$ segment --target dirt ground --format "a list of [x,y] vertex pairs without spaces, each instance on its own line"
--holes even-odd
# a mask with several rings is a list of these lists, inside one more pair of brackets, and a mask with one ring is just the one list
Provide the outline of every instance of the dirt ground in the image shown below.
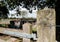
[[21,38],[13,37],[6,35],[0,34],[0,42],[22,42],[22,39]]

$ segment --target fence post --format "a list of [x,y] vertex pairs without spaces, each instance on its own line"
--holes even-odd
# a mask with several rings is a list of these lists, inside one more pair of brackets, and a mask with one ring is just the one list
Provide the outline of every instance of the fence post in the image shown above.
[[[23,32],[29,34],[33,33],[32,32],[32,28],[30,23],[27,23],[23,24]],[[23,42],[31,42],[31,40],[26,38],[23,38]]]
[[55,32],[55,10],[54,9],[46,8],[48,9],[44,9],[37,11],[37,33],[38,37],[37,42],[56,42],[55,35],[56,35]]

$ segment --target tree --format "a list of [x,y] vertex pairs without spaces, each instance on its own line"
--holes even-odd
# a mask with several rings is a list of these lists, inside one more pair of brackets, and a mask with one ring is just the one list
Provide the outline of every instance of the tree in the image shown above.
[[25,18],[27,13],[26,11],[21,11],[22,18]]
[[20,5],[21,7],[23,3],[24,4],[23,7],[24,7],[29,10],[31,10],[29,9],[35,6],[37,6],[38,10],[40,7],[42,9],[46,6],[50,8],[54,8],[55,6],[55,0],[44,0],[46,1],[42,0],[5,0],[5,3],[6,1],[9,6],[9,9],[13,10],[15,8]]
[[8,18],[7,13],[9,13],[7,8],[4,2],[2,1],[0,1],[0,18],[7,18],[7,16]]
[[[55,8],[55,0],[44,0],[46,1],[42,0],[2,0],[4,1],[0,1],[0,3],[2,3],[0,6],[1,9],[0,10],[1,11],[0,14],[1,14],[3,15],[0,15],[2,17],[4,15],[7,19],[7,14],[9,10],[12,10],[16,8],[17,7],[18,7],[17,12],[19,14],[20,14],[19,7],[19,5],[24,7],[24,8],[28,9],[30,13],[32,13],[32,9],[30,8],[34,7],[36,10],[36,5],[38,10],[41,9],[42,9],[46,6],[50,8]],[[1,5],[2,5],[2,6],[1,7]],[[4,11],[3,12],[3,10],[4,10]]]
[[56,4],[57,0],[48,0],[46,1],[49,7],[53,7],[51,6],[55,7],[55,2]]
[[[19,4],[21,7],[22,5],[24,9],[25,7],[28,11],[29,10],[30,13],[32,13],[32,9],[30,8],[34,7],[36,10],[36,5],[38,10],[41,9],[42,9],[46,6],[50,8],[55,8],[55,1],[50,0],[52,1],[48,0],[43,1],[45,0],[3,0],[4,4],[5,3],[8,10],[8,11],[11,10],[16,9],[14,8],[18,7],[17,10],[17,16],[19,14],[20,16],[21,12],[19,10]],[[51,2],[52,2],[52,3],[51,4]]]

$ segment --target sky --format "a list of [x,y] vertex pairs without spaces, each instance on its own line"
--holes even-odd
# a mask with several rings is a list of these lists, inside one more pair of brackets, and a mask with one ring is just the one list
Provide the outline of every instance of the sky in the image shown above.
[[[29,10],[25,9],[27,8],[22,8],[22,6],[19,6],[19,10],[22,11],[26,11],[27,13],[27,14],[23,16],[26,18],[36,18],[37,14],[36,15],[37,9],[35,11],[33,7],[32,10],[33,10],[32,13],[29,13]],[[18,18],[22,18],[22,16],[20,15],[18,16],[14,15],[16,16],[11,16],[11,14],[17,14],[16,9],[18,8],[16,7],[15,9],[11,11],[10,9],[9,11],[9,16],[8,14],[9,19],[10,17],[14,18],[14,17]]]
[[[33,10],[32,13],[29,13],[29,10],[25,9],[27,8],[23,8],[22,9],[23,5],[21,2],[22,6],[19,6],[19,10],[22,11],[26,11],[28,13],[23,17],[28,18],[36,18],[37,16],[37,12],[36,14],[37,10],[37,8],[35,11],[33,7],[32,10]],[[14,10],[9,10],[9,12],[8,17],[11,18],[9,17],[14,18],[22,18],[22,16],[20,15],[17,16],[16,13],[17,15],[16,8],[17,10],[17,6]],[[11,14],[14,14],[14,16],[11,16]],[[4,1],[6,4],[8,3]],[[42,1],[47,1],[45,0],[44,0]],[[0,0],[0,1],[1,1],[2,0]],[[8,5],[7,4],[7,6],[8,6]]]

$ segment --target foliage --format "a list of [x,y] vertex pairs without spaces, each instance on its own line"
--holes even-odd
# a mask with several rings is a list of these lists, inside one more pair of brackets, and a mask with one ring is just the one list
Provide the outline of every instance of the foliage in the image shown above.
[[4,2],[2,1],[0,1],[0,18],[7,18],[7,16],[8,18],[7,13],[9,13],[7,8]]
[[[21,7],[23,3],[24,4],[23,7],[28,8],[26,9],[31,10],[29,9],[35,6],[37,6],[39,8],[45,8],[43,7],[47,6],[51,8],[53,7],[54,8],[55,2],[55,0],[44,0],[46,1],[42,0],[5,0],[8,4],[10,9],[12,9],[12,10],[18,6],[20,5]],[[50,7],[51,5],[52,7]]]
[[[46,1],[42,0],[2,0],[4,1],[0,1],[0,16],[3,17],[3,16],[7,17],[8,10],[12,10],[16,8],[17,7],[18,7],[17,11],[19,15],[20,14],[19,9],[19,5],[24,7],[24,8],[28,9],[30,13],[32,13],[32,9],[30,8],[34,7],[34,9],[36,9],[36,5],[38,9],[42,9],[47,6],[47,7],[51,8],[55,8],[55,1],[57,0],[44,0]],[[4,16],[1,15],[2,13],[3,15]]]

